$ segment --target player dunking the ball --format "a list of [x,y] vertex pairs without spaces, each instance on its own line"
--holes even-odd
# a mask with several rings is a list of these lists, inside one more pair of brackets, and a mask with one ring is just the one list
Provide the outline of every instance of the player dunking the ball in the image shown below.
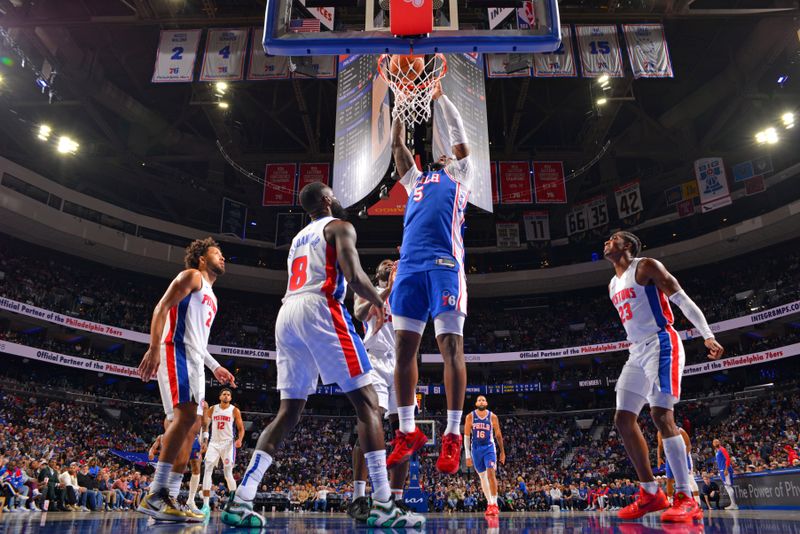
[[394,447],[388,461],[389,466],[406,461],[426,443],[427,437],[415,426],[416,390],[418,378],[417,357],[422,335],[429,317],[433,318],[436,338],[444,363],[444,380],[447,403],[447,423],[436,467],[441,472],[452,474],[459,469],[462,441],[460,426],[466,388],[466,370],[463,345],[463,327],[467,312],[467,291],[464,264],[463,230],[472,173],[465,129],[459,112],[437,84],[432,95],[448,129],[454,158],[443,154],[429,172],[423,173],[416,167],[413,155],[405,144],[406,130],[401,120],[394,120],[392,126],[392,146],[397,175],[409,195],[405,211],[403,237],[397,273],[390,302],[396,337],[396,383],[400,431],[393,442]]
[[[633,233],[621,231],[615,233],[604,243],[604,257],[614,265],[615,273],[609,285],[609,296],[618,312],[630,342],[629,357],[621,372],[617,385],[615,423],[640,481],[640,498],[617,513],[621,519],[636,519],[648,513],[668,509],[660,516],[664,522],[690,522],[695,519],[702,519],[702,511],[692,496],[689,468],[686,461],[686,446],[675,423],[673,408],[680,398],[680,389],[685,357],[681,340],[673,325],[674,318],[669,302],[676,304],[704,338],[709,358],[718,360],[725,350],[715,339],[702,312],[659,261],[649,258],[637,258],[642,243]],[[650,463],[648,447],[637,421],[638,416],[645,404],[649,404],[652,418],[661,436],[666,458],[674,475],[676,492],[671,506],[654,478]]]
[[[213,472],[220,460],[223,462],[223,471],[227,486],[230,492],[235,491],[237,486],[233,474],[233,468],[235,463],[236,449],[241,447],[244,434],[244,427],[240,410],[231,404],[232,398],[232,390],[224,387],[220,392],[219,397],[220,403],[207,409],[203,419],[203,444],[206,449],[204,459],[204,473],[202,485],[204,509],[209,508]],[[234,437],[233,428],[235,422],[236,428],[236,437]]]
[[[474,466],[480,480],[482,489],[487,500],[487,508],[484,516],[491,517],[499,516],[499,508],[497,504],[498,488],[496,473],[498,459],[501,464],[505,464],[505,455],[502,435],[498,417],[488,410],[488,400],[482,395],[477,397],[475,405],[476,409],[468,415],[465,420],[464,437],[467,467]],[[499,447],[499,459],[497,450]]]
[[161,438],[161,452],[149,493],[141,501],[137,510],[159,520],[186,522],[202,522],[205,517],[190,510],[181,510],[175,502],[190,454],[193,440],[200,430],[205,392],[204,364],[209,367],[220,382],[235,387],[234,376],[211,357],[207,349],[210,330],[217,312],[217,299],[212,289],[214,281],[225,272],[225,260],[217,243],[211,238],[193,241],[186,249],[185,268],[172,282],[154,309],[150,332],[151,338],[149,347],[138,368],[139,375],[144,382],[157,377],[167,421],[172,420]]
[[275,335],[277,351],[277,385],[281,399],[277,415],[261,434],[239,488],[230,496],[221,517],[225,524],[242,527],[263,527],[266,519],[253,511],[252,503],[257,489],[279,446],[298,423],[309,394],[315,394],[319,375],[325,384],[337,384],[354,406],[358,422],[358,432],[373,490],[373,504],[366,524],[380,528],[421,527],[425,521],[423,516],[405,512],[395,505],[390,489],[386,464],[385,438],[375,390],[372,384],[371,366],[364,346],[343,303],[348,284],[359,297],[365,298],[383,315],[383,300],[361,267],[356,249],[356,233],[353,225],[344,220],[347,214],[328,186],[315,181],[300,191],[300,203],[312,221],[294,237],[287,260],[289,278],[286,293],[276,321]]

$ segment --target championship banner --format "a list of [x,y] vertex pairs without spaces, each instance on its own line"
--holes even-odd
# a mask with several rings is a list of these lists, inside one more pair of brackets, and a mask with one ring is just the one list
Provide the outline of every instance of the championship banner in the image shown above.
[[537,204],[563,204],[567,202],[567,198],[563,162],[557,161],[533,161],[534,189]]
[[238,81],[243,79],[243,69],[249,31],[242,27],[241,29],[212,29],[208,31],[206,46],[201,72],[200,81]]
[[651,24],[623,24],[622,28],[626,42],[630,61],[635,79],[642,78],[670,78],[674,76],[663,26],[662,24],[653,23]]
[[608,225],[609,219],[606,199],[605,195],[600,195],[584,202],[588,228],[591,229]]
[[521,78],[530,77],[532,73],[532,69],[530,66],[508,73],[507,68],[509,64],[516,62],[524,61],[524,58],[530,58],[530,54],[507,54],[485,54],[486,64],[486,73],[489,78],[510,78],[519,77]]
[[[288,56],[272,56],[265,53],[263,47],[255,45],[251,47],[247,80],[255,81],[279,79],[287,79],[290,77]],[[252,28],[252,42],[254,44],[263,42],[263,28]]]
[[533,203],[531,186],[530,171],[530,165],[528,161],[499,162],[500,188],[500,195],[502,203],[506,204]]
[[282,205],[289,206],[294,205],[296,164],[267,164],[265,171],[265,180],[262,201],[262,206]]
[[620,77],[624,76],[622,57],[617,35],[616,25],[575,25],[583,77],[593,78],[605,75],[612,77]]
[[298,194],[308,184],[316,182],[321,182],[326,185],[330,185],[329,177],[330,177],[330,163],[299,163],[298,183],[297,188]]
[[523,213],[523,219],[525,228],[526,238],[527,241],[550,241],[549,216],[548,211],[529,211]]
[[499,222],[495,224],[496,228],[497,246],[500,248],[511,248],[520,246],[519,226],[517,222],[511,223],[503,223]]
[[765,179],[763,175],[758,175],[760,176],[755,176],[745,181],[745,195],[748,196],[760,193],[765,191],[766,187]]
[[724,164],[720,157],[698,159],[694,163],[694,168],[700,194],[701,204],[701,211],[704,213],[732,204]]
[[578,204],[572,208],[572,210],[566,215],[566,223],[567,235],[571,236],[577,233],[583,232],[587,230],[587,218],[586,209],[588,207],[584,204]]
[[574,54],[572,38],[572,31],[569,25],[561,25],[562,41],[558,49],[550,53],[539,53],[533,54],[533,73],[535,77],[540,77],[544,78],[553,77],[577,77],[577,66],[574,58]]
[[492,196],[492,202],[494,206],[500,203],[499,199],[497,179],[498,179],[497,163],[497,161],[490,162],[490,173]]
[[640,190],[638,181],[634,181],[615,188],[615,196],[618,214],[620,219],[626,218],[643,211],[643,205],[641,199]]
[[160,34],[159,45],[156,58],[152,83],[169,83],[192,82],[194,78],[194,69],[198,47],[202,30],[162,30]]

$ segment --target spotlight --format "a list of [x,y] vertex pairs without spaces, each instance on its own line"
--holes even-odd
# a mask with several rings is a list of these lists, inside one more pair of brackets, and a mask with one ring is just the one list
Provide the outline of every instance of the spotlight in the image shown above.
[[52,130],[50,126],[45,124],[42,124],[39,129],[37,137],[41,140],[45,141],[49,140]]
[[79,144],[67,136],[63,136],[59,138],[57,146],[57,152],[64,154],[75,154],[79,148]]
[[605,74],[602,74],[597,80],[598,84],[602,85],[608,83],[610,78],[609,79],[609,75]]
[[602,106],[606,104],[607,103],[607,99],[605,98],[599,98],[596,102],[596,103],[598,106]]
[[358,213],[358,217],[361,219],[367,219],[368,217],[367,207],[365,206],[364,205]]
[[227,109],[229,108],[229,104],[227,102],[221,101],[222,102],[218,102],[218,106],[222,109]]
[[777,79],[777,84],[781,86],[782,86],[788,81],[789,77],[788,75],[779,75]]
[[774,144],[778,142],[779,138],[776,129],[772,127],[765,129],[766,141],[769,144]]
[[762,144],[766,142],[766,132],[764,131],[760,131],[755,134],[755,139],[757,143]]
[[795,122],[795,120],[794,113],[790,112],[785,112],[781,117],[782,122],[785,128],[789,129],[793,127]]
[[225,82],[216,82],[215,85],[215,90],[216,94],[221,95],[219,96],[224,95],[228,88],[228,84]]

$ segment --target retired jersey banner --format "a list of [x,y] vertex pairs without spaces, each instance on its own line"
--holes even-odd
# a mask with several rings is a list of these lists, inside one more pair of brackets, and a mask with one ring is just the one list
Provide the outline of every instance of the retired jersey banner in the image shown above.
[[557,161],[533,161],[533,168],[536,202],[542,204],[563,204],[567,202],[567,198],[563,162]]
[[704,213],[732,204],[732,200],[730,196],[726,173],[722,159],[717,157],[712,158],[705,158],[699,159],[694,162],[694,166],[701,202],[701,211]]
[[634,78],[670,78],[674,76],[663,26],[662,24],[654,23],[652,24],[623,24],[622,27],[634,76]]
[[243,79],[243,68],[249,33],[247,29],[213,29],[208,31],[205,53],[200,77],[200,81],[238,81]]
[[494,205],[499,204],[498,186],[497,181],[498,178],[497,173],[497,162],[492,161],[494,162],[490,162],[490,173],[492,196],[492,202]]
[[152,83],[169,83],[192,82],[194,77],[194,69],[198,47],[202,30],[162,30],[160,36]]
[[577,66],[574,57],[571,26],[567,25],[561,25],[562,37],[561,44],[558,49],[550,53],[539,53],[533,54],[533,71],[535,77],[577,77]]
[[299,165],[297,192],[299,193],[308,183],[321,182],[326,185],[330,185],[329,179],[330,173],[330,163],[303,163]]
[[296,164],[267,164],[265,171],[265,180],[262,201],[262,206],[275,205],[281,205],[290,206],[294,204]]
[[500,196],[504,204],[525,203],[533,203],[530,175],[530,164],[526,161],[499,162],[500,186]]
[[255,44],[251,48],[247,79],[257,81],[261,80],[282,79],[288,79],[290,76],[288,56],[272,56],[265,53],[262,47],[256,44],[263,42],[263,28],[253,28],[252,32],[253,36],[252,41]]
[[524,211],[523,218],[526,236],[527,241],[550,241],[549,216],[548,211],[530,211],[525,213]]
[[588,228],[592,229],[604,226],[608,224],[609,218],[606,198],[605,195],[601,195],[584,202]]
[[639,182],[635,181],[623,185],[619,187],[615,188],[615,196],[618,213],[620,219],[626,218],[643,211],[643,206],[640,193]]
[[593,78],[605,75],[612,77],[620,77],[624,76],[622,57],[618,39],[616,25],[575,25],[583,77]]
[[[530,77],[532,73],[532,69],[530,66],[530,54],[486,54],[486,73],[489,78],[493,78]],[[508,65],[517,62],[523,61],[526,57],[528,60],[528,66],[524,68],[510,72],[507,71]]]
[[504,248],[519,247],[520,243],[519,237],[519,227],[518,223],[497,223],[496,224],[497,247]]
[[573,207],[566,217],[566,223],[567,235],[569,236],[586,231],[588,229],[587,224],[587,208],[586,204],[580,204]]

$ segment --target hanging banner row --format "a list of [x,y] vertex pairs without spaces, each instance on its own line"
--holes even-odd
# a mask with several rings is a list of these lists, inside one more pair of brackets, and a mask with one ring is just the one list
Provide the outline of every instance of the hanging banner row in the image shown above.
[[[261,45],[263,33],[263,28],[240,28],[236,29],[208,29],[199,80],[207,82],[228,81],[240,81],[244,79],[244,65],[248,49],[248,39],[252,34],[247,75],[246,79],[255,81],[275,79],[288,79],[295,76],[305,77],[301,74],[292,72],[288,56],[270,56],[265,54]],[[202,30],[161,30],[152,83],[186,83],[194,81],[195,66]],[[312,56],[303,67],[304,73],[313,72],[316,79],[331,79],[337,77],[338,56]],[[309,31],[299,27],[296,31]]]
[[[486,54],[486,67],[488,78],[533,77],[549,78],[578,76],[578,65],[574,53],[573,34],[576,39],[581,75],[586,78],[594,78],[605,75],[612,77],[624,77],[623,57],[616,25],[562,25],[562,45],[553,53],[521,54]],[[622,29],[634,78],[670,78],[674,76],[663,26],[663,24],[623,24]]]
[[330,163],[304,163],[300,164],[290,163],[283,163],[279,164],[266,164],[262,202],[262,206],[286,206],[299,205],[298,194],[306,185],[315,182],[321,182],[329,186],[330,170]]

